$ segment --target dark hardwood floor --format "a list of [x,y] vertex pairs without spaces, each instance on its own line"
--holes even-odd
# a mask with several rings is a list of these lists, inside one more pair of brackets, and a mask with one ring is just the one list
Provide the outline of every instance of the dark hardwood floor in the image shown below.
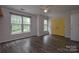
[[24,39],[17,40],[9,42],[3,43],[0,44],[0,53],[78,53],[79,51],[79,42],[75,42],[70,40],[70,39],[60,36],[52,35],[44,35],[46,36],[36,37],[32,37]]

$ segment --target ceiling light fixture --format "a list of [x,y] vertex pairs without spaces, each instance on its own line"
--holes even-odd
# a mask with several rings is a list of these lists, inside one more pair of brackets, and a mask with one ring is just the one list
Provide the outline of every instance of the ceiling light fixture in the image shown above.
[[49,9],[49,6],[47,5],[42,5],[40,8],[42,9],[44,13],[47,13]]
[[46,9],[44,11],[46,14],[48,10]]

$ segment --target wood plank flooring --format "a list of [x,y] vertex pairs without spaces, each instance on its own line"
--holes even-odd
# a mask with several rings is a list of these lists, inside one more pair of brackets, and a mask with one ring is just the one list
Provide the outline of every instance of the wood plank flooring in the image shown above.
[[[79,51],[79,42],[75,42],[70,40],[70,39],[60,36],[54,35],[44,35],[46,36],[34,37],[33,37],[22,39],[9,42],[3,43],[0,44],[0,53],[78,53]],[[72,48],[71,50],[72,46],[74,46],[73,50]]]

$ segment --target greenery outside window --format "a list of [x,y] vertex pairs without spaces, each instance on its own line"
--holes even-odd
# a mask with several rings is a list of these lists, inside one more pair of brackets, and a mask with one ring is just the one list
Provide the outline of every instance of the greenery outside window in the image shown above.
[[30,32],[30,28],[31,22],[30,23],[31,19],[30,21],[31,18],[26,16],[22,16],[11,14],[11,33],[14,34],[24,32]]

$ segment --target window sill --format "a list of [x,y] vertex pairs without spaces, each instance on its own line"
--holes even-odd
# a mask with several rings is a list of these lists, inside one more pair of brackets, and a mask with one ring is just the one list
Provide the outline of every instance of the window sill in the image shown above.
[[17,35],[22,34],[29,33],[31,32],[20,32],[18,33],[11,33],[11,35]]

